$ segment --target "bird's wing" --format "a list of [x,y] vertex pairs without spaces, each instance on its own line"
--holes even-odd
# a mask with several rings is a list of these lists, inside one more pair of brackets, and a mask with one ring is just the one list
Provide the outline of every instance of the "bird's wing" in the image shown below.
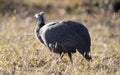
[[63,45],[76,47],[79,46],[84,45],[84,41],[82,37],[80,37],[77,35],[67,35],[62,37],[60,42],[62,46]]

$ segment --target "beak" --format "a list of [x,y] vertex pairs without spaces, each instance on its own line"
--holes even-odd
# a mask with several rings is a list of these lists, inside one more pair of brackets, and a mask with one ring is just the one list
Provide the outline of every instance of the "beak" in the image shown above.
[[35,14],[33,17],[34,18],[36,18]]
[[32,20],[36,20],[36,16],[34,16],[36,15],[32,16]]

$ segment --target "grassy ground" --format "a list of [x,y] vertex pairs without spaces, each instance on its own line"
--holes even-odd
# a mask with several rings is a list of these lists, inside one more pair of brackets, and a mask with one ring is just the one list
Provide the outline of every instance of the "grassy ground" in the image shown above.
[[45,15],[46,19],[46,22],[53,21],[57,19],[58,20],[63,20],[63,17],[66,17],[65,20],[69,19],[76,20],[83,23],[89,30],[92,39],[91,54],[93,58],[93,62],[89,63],[77,52],[76,54],[73,54],[73,61],[74,61],[73,65],[71,64],[67,55],[58,63],[54,63],[57,58],[59,56],[55,54],[50,52],[45,46],[39,43],[36,39],[34,34],[34,30],[36,22],[37,21],[31,17],[33,16],[29,16],[25,18],[21,18],[21,17],[17,15],[9,16],[11,17],[5,16],[0,19],[0,46],[0,74],[3,75],[39,75],[37,74],[44,75],[56,74],[59,75],[80,75],[78,74],[85,75],[120,75],[120,41],[120,34],[119,30],[120,26],[120,19],[118,14],[114,15],[109,13],[106,14],[102,13],[98,13],[100,14],[87,15],[89,14],[71,15],[73,16],[67,15],[62,17],[54,16],[55,17],[51,16],[54,14],[47,14]]
[[32,18],[33,15],[28,16],[26,17],[22,17],[18,14],[13,15],[9,16],[8,15],[2,16],[1,15],[0,22],[0,75],[120,75],[120,17],[119,13],[114,14],[112,13],[101,11],[102,12],[98,12],[91,14],[86,13],[72,14],[51,13],[46,13],[45,15],[46,23],[53,21],[68,20],[74,20],[83,23],[88,29],[90,33],[92,41],[91,50],[91,56],[93,57],[93,61],[90,63],[85,60],[78,52],[74,54],[73,55],[73,64],[71,64],[69,59],[67,55],[64,56],[62,60],[58,63],[56,63],[56,59],[60,56],[58,55],[53,53],[48,50],[45,46],[38,42],[38,41],[35,37],[34,31],[36,23],[36,19]]

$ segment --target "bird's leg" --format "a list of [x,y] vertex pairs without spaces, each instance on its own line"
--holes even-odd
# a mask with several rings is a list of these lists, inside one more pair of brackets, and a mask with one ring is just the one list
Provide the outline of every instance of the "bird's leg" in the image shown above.
[[68,51],[68,55],[70,59],[71,63],[73,63],[72,56],[73,55],[69,52]]
[[64,55],[64,52],[60,53],[60,59],[62,59]]

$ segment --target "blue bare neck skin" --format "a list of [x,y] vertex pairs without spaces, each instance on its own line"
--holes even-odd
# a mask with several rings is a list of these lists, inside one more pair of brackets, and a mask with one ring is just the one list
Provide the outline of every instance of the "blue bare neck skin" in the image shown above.
[[39,16],[38,19],[38,23],[36,27],[36,31],[35,31],[37,35],[38,38],[39,36],[39,32],[41,27],[45,25],[45,24],[43,16]]
[[44,19],[43,16],[39,16],[38,19],[39,23],[38,21],[39,25],[40,28],[45,25]]

